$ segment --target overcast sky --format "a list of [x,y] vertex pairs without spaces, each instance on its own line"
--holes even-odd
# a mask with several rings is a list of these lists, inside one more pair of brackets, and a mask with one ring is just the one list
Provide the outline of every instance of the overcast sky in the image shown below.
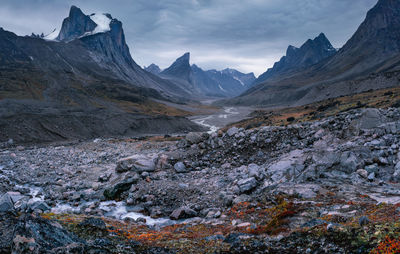
[[21,35],[44,32],[49,33],[55,28],[60,28],[63,19],[67,16],[71,5],[79,6],[87,15],[96,12],[108,13],[123,22],[123,26],[133,59],[141,66],[157,63],[161,68],[168,67],[176,58],[186,52],[191,52],[191,61],[204,69],[223,69],[229,67],[245,72],[253,72],[258,76],[284,55],[288,45],[301,46],[307,39],[316,37],[320,32],[324,32],[334,47],[341,47],[351,36],[365,17],[367,11],[374,6],[377,0],[215,0],[51,0],[1,0],[0,11],[0,26]]

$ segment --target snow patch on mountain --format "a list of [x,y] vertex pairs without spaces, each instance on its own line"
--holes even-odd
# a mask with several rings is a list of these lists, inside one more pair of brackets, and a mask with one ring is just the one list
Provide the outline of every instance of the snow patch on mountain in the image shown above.
[[56,40],[57,37],[60,31],[60,30],[56,28],[57,29],[55,29],[49,34],[44,37],[42,37],[46,40]]
[[102,33],[109,31],[110,31],[110,24],[112,19],[108,16],[106,14],[102,14],[96,13],[94,14],[92,14],[89,16],[91,20],[95,22],[97,25],[95,29],[91,32],[91,34]]
[[244,86],[246,85],[242,82],[243,81],[238,78],[234,76],[233,77],[235,80],[239,81],[242,86]]

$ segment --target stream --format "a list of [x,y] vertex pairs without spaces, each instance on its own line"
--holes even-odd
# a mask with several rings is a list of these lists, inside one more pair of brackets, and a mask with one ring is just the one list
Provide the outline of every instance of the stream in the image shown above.
[[223,109],[213,114],[209,115],[205,115],[195,116],[188,119],[196,123],[209,129],[208,133],[212,133],[225,126],[231,123],[239,121],[243,119],[247,118],[248,114],[254,109],[245,107],[224,107]]

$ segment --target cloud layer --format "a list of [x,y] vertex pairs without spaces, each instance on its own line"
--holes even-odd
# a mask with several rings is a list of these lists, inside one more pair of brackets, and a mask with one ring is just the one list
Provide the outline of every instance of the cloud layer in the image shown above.
[[309,38],[314,38],[321,32],[325,33],[335,47],[341,47],[351,36],[365,17],[367,12],[378,0],[246,0],[239,1],[225,0],[114,0],[88,0],[84,1],[70,0],[3,0],[0,9],[0,26],[21,35],[33,33],[50,32],[61,25],[62,20],[68,15],[69,7],[75,5],[81,8],[85,13],[102,12],[110,13],[123,22],[127,40],[134,60],[141,65],[157,64],[164,68],[186,51],[191,51],[192,62],[205,69],[222,69],[228,67],[235,68],[245,72],[253,72],[261,74],[283,55],[289,44],[299,46]]

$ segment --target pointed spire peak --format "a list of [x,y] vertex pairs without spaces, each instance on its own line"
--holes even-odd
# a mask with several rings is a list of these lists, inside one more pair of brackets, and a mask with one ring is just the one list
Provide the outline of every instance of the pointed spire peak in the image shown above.
[[190,65],[190,54],[191,53],[187,52],[180,57],[176,59],[175,63],[183,64],[191,66]]
[[74,5],[72,5],[70,9],[69,15],[70,17],[78,15],[81,16],[81,15],[85,15],[82,11],[81,9]]
[[190,52],[187,52],[179,58],[177,59],[185,60],[186,61],[190,61]]

